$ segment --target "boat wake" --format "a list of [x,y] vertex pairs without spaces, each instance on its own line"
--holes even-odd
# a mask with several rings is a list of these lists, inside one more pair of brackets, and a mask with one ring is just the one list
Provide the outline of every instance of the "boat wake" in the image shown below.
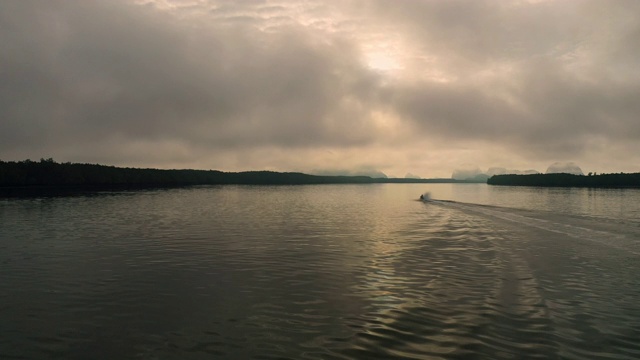
[[[640,248],[640,228],[634,220],[591,216],[467,203],[445,200],[431,200],[425,207],[424,215],[428,222],[420,225],[427,229],[439,228],[425,239],[426,252],[413,251],[429,266],[429,274],[436,273],[447,285],[433,284],[429,294],[437,293],[437,289],[444,289],[449,306],[465,316],[467,322],[476,326],[464,334],[463,338],[480,342],[461,347],[475,346],[473,354],[497,359],[495,348],[516,355],[527,352],[532,358],[580,358],[635,359],[640,350],[635,340],[640,334],[637,320],[640,313],[637,303],[639,284],[637,276]],[[484,314],[479,318],[473,318],[471,314]],[[485,294],[484,300],[474,296]]]
[[571,215],[540,211],[519,209],[495,206],[459,202],[446,200],[429,200],[432,204],[459,210],[463,212],[517,225],[536,229],[576,239],[593,242],[627,251],[635,255],[640,255],[640,229],[638,225],[622,219],[615,219],[577,215]]

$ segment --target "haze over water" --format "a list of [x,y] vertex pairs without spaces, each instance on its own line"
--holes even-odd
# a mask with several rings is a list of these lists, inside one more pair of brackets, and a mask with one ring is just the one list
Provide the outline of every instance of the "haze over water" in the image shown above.
[[[0,199],[0,358],[5,359],[391,359],[519,358],[634,359],[640,357],[640,221],[640,190],[546,189],[489,186],[481,184],[382,184],[370,185],[270,186],[212,186],[132,192],[107,192],[67,197]],[[425,203],[414,200],[427,190],[436,201]]]

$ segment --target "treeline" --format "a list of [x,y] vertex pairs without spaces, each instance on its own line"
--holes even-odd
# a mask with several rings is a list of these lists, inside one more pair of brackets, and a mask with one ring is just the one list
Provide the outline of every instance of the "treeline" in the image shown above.
[[125,168],[95,164],[59,163],[50,158],[37,161],[28,160],[13,162],[0,161],[0,187],[46,186],[170,186],[212,184],[312,184],[335,183],[373,183],[374,179],[364,176],[317,176],[300,173],[283,173],[268,171],[226,172],[214,170],[172,170],[129,168]]
[[563,173],[555,174],[542,174],[520,175],[494,175],[487,180],[487,184],[494,185],[530,186],[551,187],[588,187],[611,188],[631,187],[640,188],[640,173],[619,173],[592,175],[578,175]]
[[474,181],[467,181],[448,179],[372,178],[368,176],[326,176],[312,175],[296,172],[251,171],[241,172],[224,172],[216,170],[167,170],[143,168],[126,168],[96,164],[64,163],[58,163],[51,158],[38,161],[27,160],[21,161],[0,161],[0,188],[31,187],[143,187],[224,184],[279,185],[320,184],[416,183],[466,183]]

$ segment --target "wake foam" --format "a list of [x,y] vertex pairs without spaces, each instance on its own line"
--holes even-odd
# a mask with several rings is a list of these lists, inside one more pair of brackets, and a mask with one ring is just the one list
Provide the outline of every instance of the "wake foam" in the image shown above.
[[517,209],[486,205],[464,203],[446,200],[432,200],[433,203],[490,218],[503,220],[520,225],[531,227],[583,240],[594,242],[627,251],[635,255],[640,255],[640,230],[637,225],[618,219],[611,219],[569,215],[557,213]]

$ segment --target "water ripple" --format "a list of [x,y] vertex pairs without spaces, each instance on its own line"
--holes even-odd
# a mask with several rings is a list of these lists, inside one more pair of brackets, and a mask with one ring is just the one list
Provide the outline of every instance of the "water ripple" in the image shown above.
[[408,359],[513,358],[632,359],[640,357],[640,288],[637,257],[629,240],[638,230],[625,221],[590,223],[588,218],[449,202],[424,203],[406,200],[418,192],[414,185],[381,186],[209,187],[46,199],[19,199],[2,202],[0,247],[0,359],[82,359],[86,358],[141,359]]

